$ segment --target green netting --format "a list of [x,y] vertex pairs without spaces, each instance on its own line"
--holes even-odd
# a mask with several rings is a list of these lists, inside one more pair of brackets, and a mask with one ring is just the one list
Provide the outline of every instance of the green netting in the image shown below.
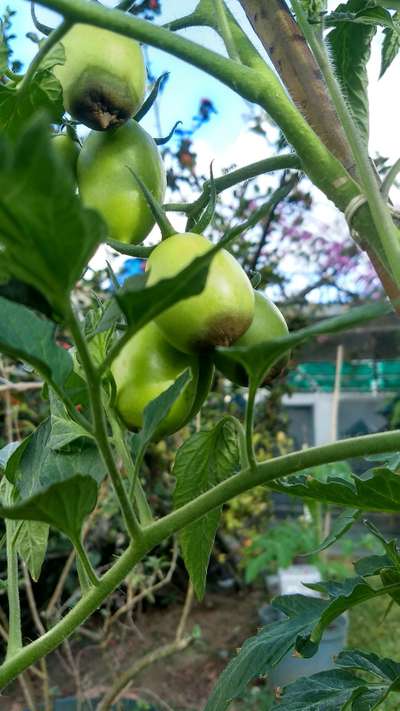
[[[345,361],[342,366],[341,379],[341,390],[364,392],[389,391],[397,391],[400,387],[400,360],[379,360],[366,359],[355,361]],[[298,364],[288,375],[288,382],[297,391],[311,392],[315,391],[330,392],[334,389],[336,366],[335,362],[327,361],[311,361]]]

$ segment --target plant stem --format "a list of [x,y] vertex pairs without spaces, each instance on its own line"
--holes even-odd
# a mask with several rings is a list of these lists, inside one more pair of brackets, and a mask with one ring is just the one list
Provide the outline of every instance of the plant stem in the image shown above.
[[140,462],[136,461],[134,465],[127,445],[124,433],[113,413],[108,411],[108,417],[111,424],[113,435],[113,441],[116,449],[122,460],[124,468],[128,477],[130,483],[129,492],[130,501],[134,499],[138,509],[140,524],[147,525],[153,522],[153,515],[142,487],[139,478],[139,472],[142,461],[142,456]]
[[333,71],[325,45],[318,40],[313,28],[309,23],[300,0],[292,0],[292,5],[295,10],[298,22],[321,70],[327,85],[356,162],[357,168],[371,212],[373,221],[386,255],[387,261],[398,286],[400,286],[400,233],[393,222],[388,207],[383,199],[366,149],[354,120],[347,106],[339,84]]
[[90,399],[95,435],[99,450],[111,478],[125,521],[127,529],[134,540],[139,540],[142,532],[128,497],[114,460],[112,452],[109,444],[101,392],[101,381],[94,366],[78,321],[70,306],[68,316],[68,323],[77,348],[86,377]]
[[387,200],[389,196],[389,192],[398,175],[400,172],[400,158],[398,158],[396,162],[392,165],[383,182],[381,188],[381,194],[383,199]]
[[[248,165],[215,179],[214,184],[217,194],[238,184],[269,172],[291,169],[301,170],[301,162],[297,155],[292,153],[278,156],[274,156]],[[172,203],[164,205],[165,211],[176,211],[190,214],[199,212],[206,206],[209,198],[210,188],[210,181],[206,180],[203,184],[203,188],[202,193],[198,199],[192,203]]]
[[236,61],[240,61],[239,54],[235,45],[230,26],[229,25],[224,0],[215,0],[215,9],[219,32],[223,40],[229,57]]
[[314,466],[359,456],[398,451],[400,439],[400,429],[392,432],[386,432],[343,440],[330,444],[299,451],[259,464],[252,470],[244,470],[219,484],[196,499],[173,512],[144,529],[135,546],[131,545],[113,566],[100,580],[99,584],[91,589],[84,598],[43,636],[26,646],[0,667],[0,689],[36,661],[53,650],[68,637],[96,610],[113,590],[120,585],[136,564],[155,546],[190,523],[200,518],[212,510],[219,507],[234,497],[254,487]]
[[93,586],[97,586],[100,582],[83,546],[81,540],[77,539],[72,542],[81,564],[86,574],[88,579]]
[[246,407],[245,424],[246,452],[250,468],[256,467],[256,461],[253,444],[253,435],[254,417],[255,399],[257,391],[257,385],[250,380],[248,391],[248,395]]
[[7,543],[7,585],[9,612],[9,634],[7,648],[6,661],[8,661],[18,653],[22,647],[21,619],[19,589],[18,557],[13,539],[15,534],[16,522],[7,519],[5,523],[6,527]]
[[67,32],[73,24],[72,21],[64,20],[47,38],[41,45],[37,53],[34,57],[18,87],[19,92],[26,91],[40,66],[41,63],[44,58],[50,51],[62,38]]

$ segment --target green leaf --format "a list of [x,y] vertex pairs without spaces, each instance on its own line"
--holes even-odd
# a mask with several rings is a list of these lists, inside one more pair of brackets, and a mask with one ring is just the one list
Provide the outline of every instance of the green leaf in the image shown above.
[[11,82],[4,84],[0,84],[0,130],[2,134],[15,138],[20,134],[26,124],[37,111],[46,111],[52,123],[60,123],[64,114],[63,99],[63,94],[61,85],[52,72],[53,67],[58,64],[63,64],[65,59],[65,53],[60,43],[46,55],[31,82],[26,86],[22,82],[16,85]]
[[40,521],[24,521],[18,533],[16,545],[17,551],[19,555],[26,564],[33,580],[37,581],[40,575],[41,569],[46,553],[48,540],[49,528],[48,524]]
[[363,475],[363,479],[353,474],[353,481],[346,481],[332,476],[325,482],[319,481],[312,476],[312,471],[289,477],[287,479],[272,482],[268,485],[272,490],[301,498],[309,499],[332,503],[347,507],[357,508],[368,511],[400,512],[400,477],[389,469],[383,468],[374,468]]
[[354,563],[354,567],[356,572],[359,576],[364,577],[374,576],[378,574],[382,568],[387,567],[391,565],[391,560],[388,556],[384,555],[370,555],[372,556],[367,556],[359,560]]
[[83,437],[94,439],[90,433],[76,422],[70,418],[64,405],[60,399],[55,395],[54,391],[50,390],[51,431],[47,446],[53,450],[58,450],[64,448],[72,442]]
[[384,38],[381,51],[381,60],[380,79],[392,63],[396,57],[400,50],[400,12],[396,12],[392,19],[394,27],[392,28],[389,27],[384,29]]
[[339,540],[353,525],[360,517],[362,513],[359,509],[352,509],[343,511],[334,522],[331,532],[321,543],[316,549],[306,554],[307,555],[313,555],[323,550],[325,550]]
[[317,651],[325,629],[338,617],[344,612],[355,605],[362,603],[376,596],[375,590],[361,577],[353,577],[341,582],[330,581],[305,585],[311,589],[318,591],[329,596],[329,602],[323,611],[317,623],[308,638],[300,640],[296,646],[297,651],[304,657],[312,657]]
[[159,426],[166,417],[175,402],[183,390],[191,379],[190,369],[186,369],[177,379],[174,383],[153,400],[144,408],[143,415],[143,426],[140,432],[137,436],[137,441],[141,450],[147,446],[156,433]]
[[96,447],[86,439],[82,438],[61,451],[54,451],[49,446],[51,431],[50,421],[46,420],[21,444],[21,454],[17,449],[13,456],[15,464],[11,473],[9,463],[6,469],[6,476],[15,486],[21,498],[24,499],[46,489],[55,483],[69,479],[79,473],[94,479],[97,485],[101,482],[107,471]]
[[[213,487],[240,469],[240,457],[236,427],[230,419],[223,418],[213,430],[197,432],[183,444],[177,453],[172,473],[176,478],[176,486],[173,497],[175,509],[179,508]],[[202,599],[205,591],[207,568],[220,516],[221,508],[219,507],[184,528],[180,535],[180,542],[184,561],[198,598]]]
[[73,364],[69,352],[55,344],[55,324],[38,316],[31,310],[21,305],[0,297],[0,351],[14,359],[19,359],[32,365],[46,380],[54,383],[61,388],[72,372]]
[[96,506],[98,487],[96,481],[91,477],[78,474],[64,481],[53,484],[43,491],[11,507],[0,506],[0,516],[14,520],[38,521],[46,523],[60,530],[73,541],[79,539],[83,522]]
[[15,147],[3,140],[0,144],[0,159],[3,167],[0,176],[0,246],[2,257],[10,274],[14,277],[33,286],[44,295],[57,313],[64,315],[69,303],[69,293],[81,276],[83,270],[100,242],[104,240],[106,233],[105,225],[96,212],[83,208],[76,194],[72,176],[65,168],[64,164],[53,148],[47,122],[42,115],[31,121]]
[[354,705],[347,705],[359,697],[362,692],[366,690],[366,682],[352,674],[348,672],[336,670],[329,670],[304,678],[299,679],[285,688],[279,698],[279,702],[274,704],[273,711],[280,709],[286,711],[340,711],[344,709],[354,709]]
[[[367,67],[370,56],[372,40],[376,32],[376,25],[357,24],[352,21],[346,21],[337,25],[327,36],[327,41],[329,45],[339,81],[364,143],[367,147],[369,132],[368,78]],[[366,10],[369,4],[368,0],[350,0],[346,3],[340,4],[336,9],[336,13],[355,13]]]
[[340,316],[324,320],[312,326],[294,332],[283,338],[277,339],[272,342],[266,342],[250,347],[234,347],[217,349],[228,358],[242,365],[253,382],[261,383],[266,372],[284,355],[295,347],[305,343],[319,335],[332,334],[350,329],[392,312],[392,307],[389,303],[383,302],[350,309]]
[[282,608],[290,618],[265,627],[254,637],[250,638],[244,643],[239,652],[229,663],[219,678],[206,706],[204,711],[225,711],[232,700],[243,694],[248,683],[254,678],[267,674],[269,670],[278,664],[294,646],[298,637],[308,635],[327,604],[325,600],[299,595],[286,596],[285,602],[282,602]]
[[349,669],[363,671],[369,674],[372,674],[386,681],[392,682],[397,680],[400,676],[400,663],[387,658],[382,658],[372,652],[365,652],[358,650],[348,650],[340,653],[337,658],[335,663],[343,669]]
[[[358,650],[353,650],[340,653],[335,661],[337,668],[332,670],[321,672],[306,678],[302,678],[286,687],[273,707],[273,711],[283,710],[288,711],[351,711],[371,711],[379,707],[380,703],[386,698],[388,690],[396,687],[400,673],[400,665],[392,660],[380,658],[372,653],[365,653]],[[379,678],[379,682],[371,685],[364,679],[352,673],[353,671],[370,673]]]

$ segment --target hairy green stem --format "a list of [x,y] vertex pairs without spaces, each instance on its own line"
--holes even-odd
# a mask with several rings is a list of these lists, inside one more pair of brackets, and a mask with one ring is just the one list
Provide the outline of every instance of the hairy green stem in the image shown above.
[[147,259],[156,246],[148,246],[136,245],[127,244],[110,239],[107,240],[107,245],[118,252],[126,255],[143,259]]
[[41,63],[44,58],[56,44],[60,41],[74,23],[65,19],[47,38],[41,45],[37,53],[34,57],[25,74],[22,80],[18,85],[19,92],[24,92],[28,87],[40,66]]
[[0,690],[33,663],[53,650],[76,629],[96,610],[113,590],[120,585],[136,564],[155,546],[184,527],[235,497],[254,487],[317,465],[335,462],[354,457],[398,451],[400,444],[400,430],[353,438],[296,452],[257,465],[253,470],[245,470],[231,477],[184,506],[145,528],[141,537],[135,544],[130,546],[113,566],[100,580],[99,584],[89,592],[57,623],[43,636],[26,646],[0,667]]
[[389,267],[399,287],[400,285],[400,233],[394,224],[387,206],[381,194],[367,151],[353,117],[349,111],[338,81],[333,70],[324,44],[319,41],[312,26],[309,22],[300,0],[292,0],[292,5],[295,10],[298,22],[321,70],[353,154],[362,183],[365,195],[369,204],[373,221],[385,253]]
[[215,9],[219,33],[223,40],[229,57],[236,61],[240,61],[239,54],[235,45],[233,37],[226,13],[226,8],[224,0],[215,0]]
[[400,157],[391,167],[384,179],[381,188],[381,193],[384,200],[387,200],[389,196],[389,192],[398,175],[400,172]]
[[123,514],[128,531],[134,540],[141,538],[141,528],[137,520],[115,463],[108,439],[107,428],[105,420],[101,391],[101,382],[91,358],[86,342],[77,319],[71,307],[68,316],[68,322],[85,374],[87,382],[95,434],[100,453],[110,476]]
[[247,399],[245,419],[245,429],[246,449],[248,461],[251,468],[252,468],[256,465],[256,461],[253,443],[254,410],[255,408],[255,399],[257,391],[257,385],[250,381]]
[[[255,162],[215,179],[214,184],[217,195],[218,194],[238,184],[269,172],[290,169],[301,170],[301,162],[297,155],[293,154],[283,154],[285,155],[276,156]],[[183,212],[188,214],[197,213],[206,207],[209,199],[211,184],[207,179],[203,184],[203,188],[202,193],[198,199],[192,203],[172,203],[164,205],[164,209],[167,211]]]
[[6,519],[5,526],[6,524],[7,548],[7,588],[9,612],[9,634],[7,647],[6,662],[13,658],[22,647],[21,617],[19,591],[19,582],[18,559],[15,545],[13,542],[17,522]]
[[108,418],[111,424],[113,435],[113,443],[121,459],[129,481],[129,498],[135,502],[141,525],[149,525],[154,519],[144,491],[141,485],[137,469],[137,462],[133,463],[131,455],[129,451],[124,433],[118,422],[114,413],[108,411]]

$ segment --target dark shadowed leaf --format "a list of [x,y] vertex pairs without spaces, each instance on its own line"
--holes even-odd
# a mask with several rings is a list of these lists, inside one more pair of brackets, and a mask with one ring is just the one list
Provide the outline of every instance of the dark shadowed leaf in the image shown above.
[[2,166],[0,177],[0,244],[3,259],[10,275],[34,287],[41,292],[59,314],[64,314],[67,307],[69,293],[81,276],[82,272],[99,243],[105,239],[106,229],[100,217],[93,211],[84,208],[76,194],[73,178],[52,146],[48,123],[42,115],[33,119],[19,139],[15,147],[6,143],[4,138],[0,143],[0,158]]
[[[177,453],[172,473],[176,478],[176,486],[173,497],[175,508],[179,508],[194,499],[237,471],[240,467],[240,457],[235,424],[229,419],[223,418],[213,430],[198,432],[185,442]],[[208,564],[220,516],[221,509],[218,508],[184,528],[180,535],[180,541],[184,560],[198,598],[202,598],[204,594]]]
[[24,306],[0,297],[0,351],[13,358],[22,360],[30,364],[46,379],[62,387],[72,372],[73,365],[71,357],[65,349],[55,345],[55,326],[52,322],[40,317]]
[[23,128],[36,111],[46,110],[52,122],[60,123],[64,112],[63,103],[62,87],[51,71],[55,65],[64,63],[65,54],[61,44],[57,44],[42,61],[38,70],[29,85],[15,85],[11,82],[4,84],[0,83],[0,132],[15,138]]

